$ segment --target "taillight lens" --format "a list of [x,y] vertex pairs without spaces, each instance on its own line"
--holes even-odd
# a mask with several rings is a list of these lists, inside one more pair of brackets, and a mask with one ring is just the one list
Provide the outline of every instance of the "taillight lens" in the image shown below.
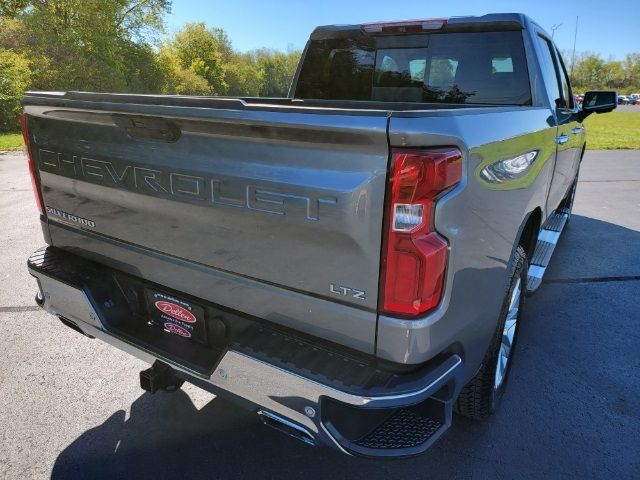
[[28,118],[26,114],[22,114],[20,118],[21,128],[27,157],[28,167],[37,207],[38,207],[40,214],[44,215],[44,211],[42,194],[40,188],[40,183],[39,179],[32,156],[32,153],[30,143],[30,138],[28,126]]
[[409,317],[422,314],[438,305],[442,296],[448,255],[448,242],[434,230],[434,209],[437,198],[443,192],[460,182],[462,174],[462,157],[459,149],[443,149],[439,150],[394,150],[392,154],[393,163],[388,181],[388,198],[385,240],[380,289],[380,310],[384,313]]

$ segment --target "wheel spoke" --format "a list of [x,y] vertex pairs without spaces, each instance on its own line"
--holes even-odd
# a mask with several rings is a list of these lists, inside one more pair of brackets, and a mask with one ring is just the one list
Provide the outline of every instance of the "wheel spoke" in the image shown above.
[[507,363],[507,358],[504,354],[503,348],[501,347],[498,358],[498,363],[496,368],[495,381],[495,385],[499,386],[502,383]]
[[501,353],[505,358],[508,361],[511,348],[512,344],[512,342],[507,335],[504,335],[503,338],[501,347],[502,349]]
[[505,325],[505,327],[504,332],[509,341],[509,345],[510,347],[513,342],[513,340],[515,333],[517,322],[517,317],[509,321],[509,319]]
[[522,280],[518,279],[514,288],[510,301],[509,309],[510,311],[515,307],[516,309],[519,305],[521,292],[521,281]]
[[495,374],[494,385],[494,389],[498,389],[502,384],[507,370],[516,331],[521,297],[521,280],[518,278],[511,294],[502,334],[501,344],[499,349]]

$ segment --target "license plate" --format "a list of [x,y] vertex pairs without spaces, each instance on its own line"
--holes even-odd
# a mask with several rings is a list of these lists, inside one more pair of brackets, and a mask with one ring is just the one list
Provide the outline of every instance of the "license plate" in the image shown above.
[[191,339],[206,344],[205,316],[203,307],[192,302],[161,292],[149,289],[145,289],[145,295],[151,323],[160,327],[168,334]]

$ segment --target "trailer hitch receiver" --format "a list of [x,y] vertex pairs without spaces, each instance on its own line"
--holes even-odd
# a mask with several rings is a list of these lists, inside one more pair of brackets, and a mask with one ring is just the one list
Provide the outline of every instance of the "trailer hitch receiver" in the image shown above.
[[157,360],[156,360],[150,368],[140,372],[140,385],[142,389],[153,394],[160,390],[171,392],[179,389],[185,381],[178,378],[171,367]]

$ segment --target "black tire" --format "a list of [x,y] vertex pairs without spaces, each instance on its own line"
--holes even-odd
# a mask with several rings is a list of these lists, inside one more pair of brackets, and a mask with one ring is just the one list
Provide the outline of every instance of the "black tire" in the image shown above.
[[503,333],[512,296],[519,279],[521,290],[518,306],[518,318],[520,318],[524,301],[526,286],[528,261],[524,249],[518,246],[511,259],[508,286],[497,326],[493,338],[479,370],[473,378],[462,390],[456,402],[456,411],[460,414],[476,420],[481,420],[486,418],[497,410],[505,390],[510,370],[513,363],[513,354],[517,339],[519,322],[515,322],[514,333],[503,377],[500,385],[496,388],[496,374],[502,341]]

